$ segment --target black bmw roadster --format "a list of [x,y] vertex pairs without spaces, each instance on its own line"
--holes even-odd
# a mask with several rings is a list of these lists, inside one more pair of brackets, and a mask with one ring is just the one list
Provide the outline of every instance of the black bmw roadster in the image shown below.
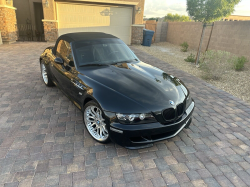
[[174,137],[185,127],[187,128],[191,122],[191,116],[194,109],[194,102],[191,97],[188,90],[181,80],[161,70],[141,61],[137,57],[123,41],[116,37],[105,33],[93,33],[84,32],[80,33],[71,33],[60,36],[56,42],[55,46],[46,48],[40,57],[40,62],[42,78],[46,86],[52,86],[56,85],[83,113],[83,121],[90,135],[97,141],[102,143],[106,143],[110,140],[118,144],[127,148],[134,149],[143,148],[152,146],[154,142]]

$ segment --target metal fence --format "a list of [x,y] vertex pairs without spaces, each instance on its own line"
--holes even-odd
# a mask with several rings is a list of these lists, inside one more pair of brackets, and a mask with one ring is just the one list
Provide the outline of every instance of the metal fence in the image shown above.
[[37,30],[35,25],[29,24],[17,24],[18,41],[45,41],[44,37],[44,33],[40,32]]

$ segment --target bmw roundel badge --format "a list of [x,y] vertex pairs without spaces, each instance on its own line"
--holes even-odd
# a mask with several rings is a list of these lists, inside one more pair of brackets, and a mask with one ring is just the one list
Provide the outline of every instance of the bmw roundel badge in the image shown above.
[[169,101],[171,105],[175,105],[174,101],[170,100]]

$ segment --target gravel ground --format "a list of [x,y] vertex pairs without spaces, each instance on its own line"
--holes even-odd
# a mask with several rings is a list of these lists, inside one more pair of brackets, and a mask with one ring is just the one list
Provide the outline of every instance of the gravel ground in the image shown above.
[[[135,45],[134,47],[160,59],[184,71],[197,77],[201,77],[202,71],[193,64],[183,60],[191,53],[196,54],[196,51],[192,50],[189,50],[185,53],[180,51],[181,47],[167,42],[162,42],[160,43],[156,43],[151,45],[151,47],[147,47],[140,45]],[[250,103],[250,66],[248,62],[244,71],[237,72],[233,70],[231,70],[224,74],[220,80],[212,81],[214,80],[204,80],[207,82],[241,99],[249,103]]]

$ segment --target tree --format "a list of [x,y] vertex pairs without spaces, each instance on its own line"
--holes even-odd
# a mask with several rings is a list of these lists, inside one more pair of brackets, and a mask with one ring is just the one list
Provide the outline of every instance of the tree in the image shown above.
[[215,21],[217,21],[224,17],[226,17],[230,15],[234,12],[234,7],[242,0],[187,0],[187,11],[189,15],[193,20],[198,21],[203,23],[203,27],[201,39],[197,55],[196,64],[196,66],[199,60],[200,50],[200,49],[202,45],[203,35],[204,37],[204,31],[206,27],[206,24],[211,23]]
[[148,19],[149,20],[154,20],[158,21],[158,20],[157,16],[156,18],[153,17]]
[[187,22],[191,21],[190,17],[188,16],[176,14],[174,14],[169,13],[165,16],[164,21],[171,22]]

